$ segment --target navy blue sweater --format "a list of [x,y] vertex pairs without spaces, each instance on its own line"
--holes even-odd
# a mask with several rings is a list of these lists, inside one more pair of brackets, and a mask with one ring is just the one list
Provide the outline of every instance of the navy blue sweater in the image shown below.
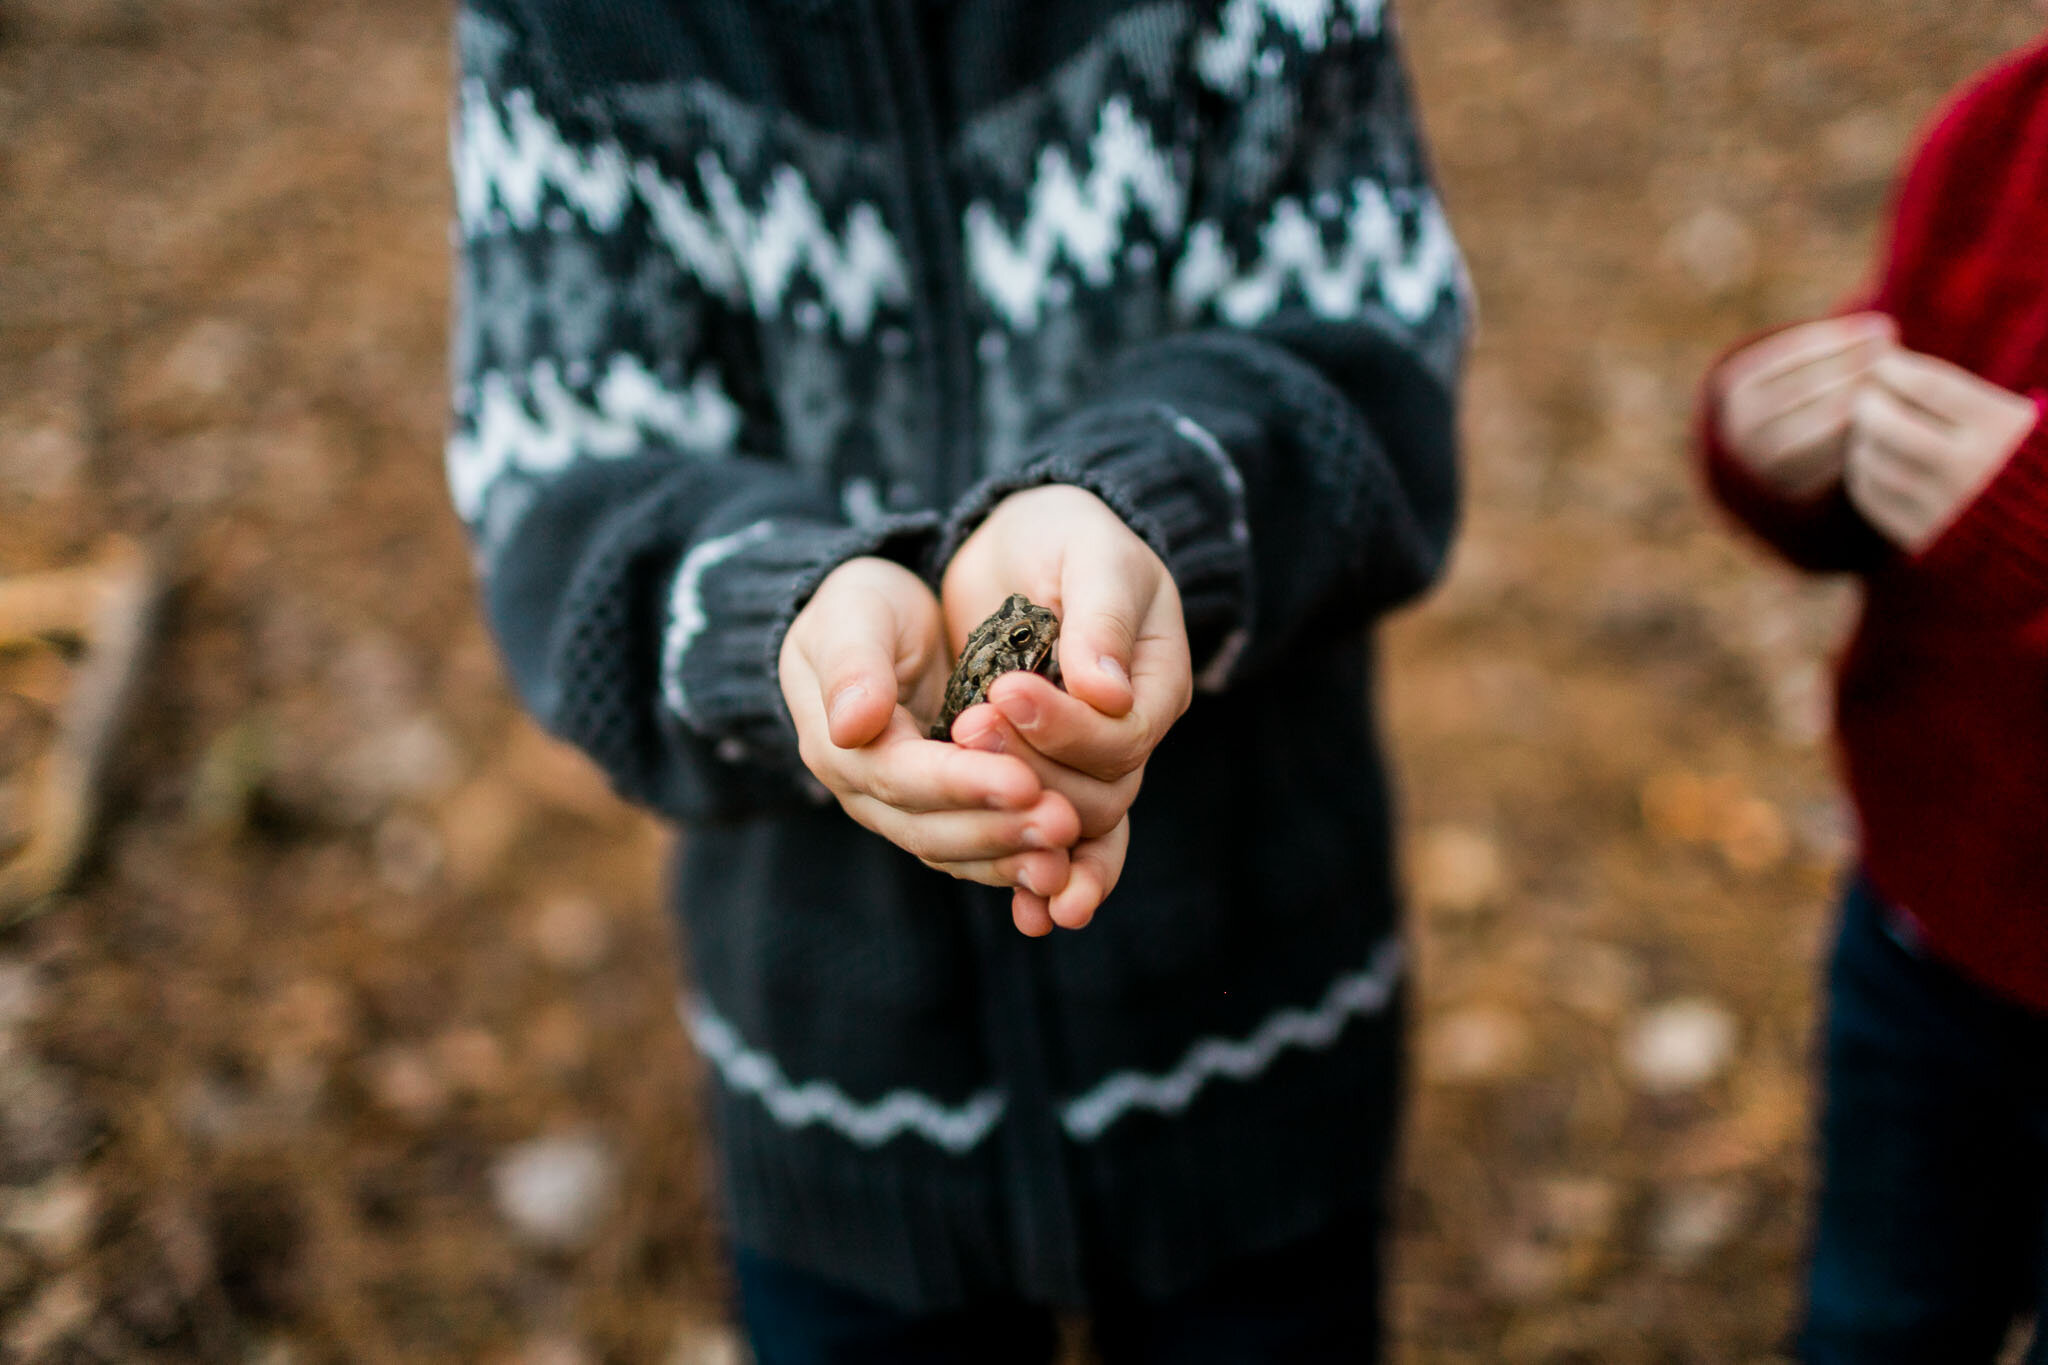
[[[1106,1292],[1165,1292],[1379,1197],[1395,1099],[1400,966],[1386,788],[1371,716],[1370,622],[1438,572],[1456,515],[1452,396],[1466,319],[1462,265],[1432,187],[1382,0],[691,0],[466,0],[454,154],[461,245],[450,485],[479,553],[488,610],[521,696],[545,725],[589,751],[623,793],[690,825],[677,891],[691,966],[684,1016],[710,1065],[733,1234],[744,1244],[916,1309],[1002,1292],[1076,1303]],[[1180,588],[1203,693],[1150,761],[1122,883],[1088,930],[1030,942],[1011,931],[1001,895],[941,877],[853,824],[803,772],[775,674],[782,634],[824,574],[854,555],[885,555],[930,577],[1002,495],[1055,480],[1096,492],[1160,553]]]

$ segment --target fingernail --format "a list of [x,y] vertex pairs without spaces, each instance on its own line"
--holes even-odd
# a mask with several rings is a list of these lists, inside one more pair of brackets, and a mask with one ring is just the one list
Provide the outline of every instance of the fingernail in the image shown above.
[[1027,825],[1022,832],[1022,840],[1026,848],[1037,850],[1043,850],[1052,846],[1040,829],[1034,825]]
[[1042,887],[1035,867],[1027,866],[1019,870],[1019,881],[1025,889],[1035,895],[1043,897],[1049,894]]
[[1000,730],[994,727],[990,727],[971,739],[959,742],[964,748],[991,753],[1004,753],[1004,741]]
[[1040,715],[1037,703],[1027,697],[1013,696],[1004,699],[1001,709],[1013,725],[1023,730],[1031,730],[1039,723]]
[[829,704],[829,718],[836,723],[849,706],[855,704],[867,695],[866,685],[854,682],[843,687],[834,694]]
[[1128,677],[1120,661],[1111,656],[1103,655],[1098,659],[1098,666],[1102,672],[1119,683],[1128,686]]

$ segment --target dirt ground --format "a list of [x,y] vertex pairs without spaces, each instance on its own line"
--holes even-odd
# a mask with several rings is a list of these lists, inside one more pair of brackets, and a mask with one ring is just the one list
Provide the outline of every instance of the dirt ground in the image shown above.
[[[0,1349],[23,1361],[728,1362],[714,1212],[694,1118],[700,1071],[676,1027],[670,938],[654,885],[667,837],[515,715],[480,623],[439,467],[447,266],[446,11],[404,0],[0,0],[0,574],[80,561],[107,531],[176,533],[182,546],[159,653],[111,770],[106,827],[75,890],[0,936]],[[1793,1303],[1805,1187],[1812,982],[1850,829],[1827,772],[1825,664],[1853,601],[1843,585],[1802,583],[1763,564],[1700,507],[1683,456],[1691,388],[1704,361],[1742,331],[1825,308],[1858,283],[1896,157],[1947,87],[2039,23],[2019,1],[1410,0],[1402,14],[1450,202],[1483,299],[1468,400],[1470,519],[1448,584],[1389,630],[1389,715],[1404,780],[1420,969],[1419,1063],[1394,1291],[1399,1362],[1745,1362],[1775,1359]],[[65,672],[48,654],[10,659],[0,700],[0,846]]]

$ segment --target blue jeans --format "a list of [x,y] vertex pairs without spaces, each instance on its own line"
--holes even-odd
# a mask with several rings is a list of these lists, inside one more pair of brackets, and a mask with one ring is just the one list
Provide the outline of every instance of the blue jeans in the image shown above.
[[[1104,1365],[1371,1365],[1380,1358],[1379,1220],[1353,1218],[1285,1249],[1236,1264],[1194,1287],[1159,1302],[1112,1295],[1091,1310],[1092,1339]],[[741,1249],[736,1254],[741,1313],[759,1365],[1049,1365],[1056,1346],[1053,1313],[1043,1306],[1006,1300],[939,1315],[912,1315],[808,1273]]]
[[[1910,928],[1859,879],[1847,893],[1831,968],[1825,1051],[1820,1195],[1800,1356],[1809,1365],[1978,1365],[1992,1361],[2016,1318],[2034,1312],[2048,1323],[2048,1258],[2044,1258],[2044,1226],[2048,1226],[2048,1018],[1993,995],[1913,946]],[[2037,1332],[2027,1361],[2048,1363],[2048,1332]]]

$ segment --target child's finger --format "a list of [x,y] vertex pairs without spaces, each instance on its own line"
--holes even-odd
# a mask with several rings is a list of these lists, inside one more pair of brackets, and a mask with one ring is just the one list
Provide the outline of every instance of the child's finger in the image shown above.
[[851,749],[870,742],[882,733],[898,700],[896,653],[898,626],[894,614],[878,596],[863,592],[845,592],[835,598],[833,614],[801,639],[799,648],[817,678],[820,702],[833,744]]
[[844,809],[859,823],[927,863],[951,865],[990,862],[1034,851],[1064,850],[1079,840],[1078,821],[1065,799],[1051,793],[1026,812],[955,811],[909,813],[856,792],[843,800]]
[[1761,470],[1770,471],[1775,482],[1795,495],[1816,490],[1839,476],[1842,445],[1851,426],[1859,379],[1842,380],[1805,402],[1782,413],[1738,437],[1737,444],[1750,453],[1749,459]]
[[1094,837],[1108,832],[1124,816],[1138,792],[1142,779],[1142,769],[1107,782],[1059,762],[1033,748],[993,705],[980,704],[963,712],[954,729],[960,745],[987,752],[1013,754],[1028,765],[1046,788],[1067,797],[1079,815],[1082,837]]
[[926,861],[932,869],[959,879],[998,888],[1018,890],[1043,897],[1053,894],[1064,887],[1069,875],[1069,856],[1066,849],[1029,852],[996,859],[943,862]]
[[1797,400],[1762,417],[1747,437],[1748,443],[1767,458],[1778,459],[1838,437],[1853,417],[1854,401],[1864,376],[1852,375],[1835,378]]
[[1969,372],[1935,357],[1908,351],[1894,351],[1884,356],[1872,370],[1876,384],[1933,423],[1949,430],[1961,424],[1982,405],[1985,382]]
[[1156,731],[1149,716],[1136,710],[1112,718],[1080,699],[1033,675],[1011,674],[997,680],[990,690],[990,701],[1029,746],[1056,762],[1103,782],[1117,781],[1141,769],[1164,730],[1163,724]]
[[1056,648],[1066,689],[1106,716],[1123,716],[1134,702],[1132,671],[1138,646],[1162,587],[1163,571],[1156,557],[1135,535],[1119,524],[1107,535],[1077,538],[1068,547],[1061,574],[1061,635]]
[[1919,510],[1923,500],[1919,483],[1910,470],[1866,442],[1860,442],[1853,448],[1843,483],[1853,504],[1876,529],[1898,543],[1912,543],[1922,519]]
[[1012,755],[979,752],[923,738],[910,714],[899,707],[883,740],[861,748],[839,751],[826,757],[837,781],[827,783],[835,789],[861,794],[906,814],[942,811],[1020,811],[1032,806],[1041,797],[1042,785],[1026,763]]
[[1758,342],[1731,362],[1730,380],[1769,390],[1789,383],[1819,382],[1866,369],[1896,337],[1896,324],[1883,314],[1865,313],[1804,324]]
[[[1027,820],[990,810],[939,810],[914,815],[855,792],[839,801],[853,820],[927,865],[995,886],[1016,886],[1016,867],[998,871],[988,865],[1029,853],[1067,853],[1067,845],[1054,842],[1061,833],[1074,833],[1073,809],[1062,796],[1047,795],[1047,808],[1030,812]],[[1039,886],[1059,886],[1060,878],[1039,876]],[[1064,825],[1045,834],[1025,827]],[[1047,864],[1035,864],[1041,875],[1052,871]]]
[[1129,823],[1127,818],[1108,834],[1098,839],[1082,841],[1071,853],[1071,869],[1066,886],[1049,901],[1048,912],[1052,922],[1066,929],[1080,929],[1087,925],[1119,880],[1128,849]]
[[1103,781],[1115,781],[1139,770],[1174,723],[1184,714],[1194,694],[1189,656],[1176,607],[1168,604],[1163,625],[1156,630],[1150,625],[1137,642],[1130,674],[1130,703],[1121,715],[1106,714],[1072,691],[1061,692],[1042,679],[1020,674],[1005,675],[992,685],[988,698],[1033,748],[1064,765]]
[[1923,410],[1906,401],[1885,387],[1866,386],[1854,399],[1854,425],[1859,435],[1877,448],[1881,454],[1918,468],[1938,468],[1949,459],[1950,429]]
[[1047,898],[1025,890],[1020,889],[1013,892],[1012,903],[1013,922],[1018,931],[1028,937],[1043,937],[1050,934],[1056,926],[1050,914]]

